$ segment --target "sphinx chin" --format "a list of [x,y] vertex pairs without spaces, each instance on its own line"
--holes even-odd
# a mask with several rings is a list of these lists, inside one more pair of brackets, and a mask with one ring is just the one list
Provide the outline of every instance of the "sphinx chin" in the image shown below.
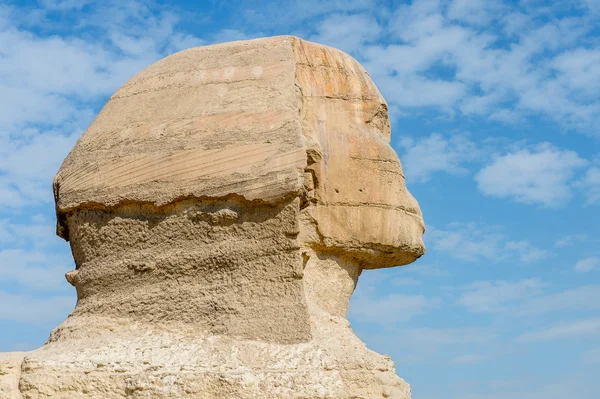
[[409,264],[424,254],[422,214],[416,201],[407,190],[400,161],[389,145],[390,128],[385,101],[361,65],[341,51],[293,37],[283,36],[194,48],[169,56],[137,74],[113,95],[64,161],[54,181],[58,234],[70,243],[77,268],[65,277],[77,290],[77,306],[40,349],[26,354],[0,354],[0,398],[71,398],[411,398],[409,385],[396,374],[391,358],[372,352],[352,331],[346,317],[348,303],[363,270]]

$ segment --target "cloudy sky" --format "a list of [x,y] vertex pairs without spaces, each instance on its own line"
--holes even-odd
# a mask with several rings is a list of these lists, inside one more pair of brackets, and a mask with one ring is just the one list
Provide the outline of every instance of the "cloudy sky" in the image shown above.
[[0,351],[35,349],[75,305],[75,293],[62,276],[73,266],[68,244],[55,237],[51,181],[62,160],[113,91],[135,73],[164,56],[189,47],[262,36],[292,34],[343,49],[358,59],[366,68],[389,102],[393,128],[392,143],[403,163],[411,192],[420,202],[427,226],[427,255],[408,267],[364,273],[351,303],[350,318],[357,333],[372,349],[392,355],[399,374],[412,384],[414,399],[596,399],[600,393],[600,130],[600,0],[440,0],[384,1],[375,0],[181,1],[176,2],[59,0],[0,1]]

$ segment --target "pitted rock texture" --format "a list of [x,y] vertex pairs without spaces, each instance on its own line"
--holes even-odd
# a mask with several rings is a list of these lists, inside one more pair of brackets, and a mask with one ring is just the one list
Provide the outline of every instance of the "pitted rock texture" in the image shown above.
[[[310,337],[308,314],[304,301],[302,284],[303,264],[297,237],[298,231],[299,198],[295,198],[276,205],[255,205],[233,200],[219,202],[187,200],[158,208],[151,205],[122,205],[109,212],[102,209],[79,209],[68,217],[73,255],[78,267],[75,284],[78,295],[78,305],[71,315],[72,319],[85,318],[89,323],[69,325],[69,333],[87,337],[99,331],[89,321],[99,316],[103,318],[132,319],[149,329],[162,326],[174,330],[187,329],[191,332],[213,335],[227,335],[279,343],[295,343],[308,341]],[[221,217],[228,214],[240,215],[234,220]],[[64,335],[63,326],[52,335]]]
[[385,101],[365,71],[353,58],[337,50],[288,36],[197,47],[169,56],[136,75],[113,95],[65,160],[54,181],[58,234],[69,241],[77,268],[65,276],[78,292],[77,308],[51,334],[46,346],[29,353],[0,355],[0,398],[18,399],[61,398],[381,398],[410,399],[410,387],[396,375],[392,360],[367,349],[352,331],[346,317],[348,303],[363,270],[409,264],[423,254],[423,220],[417,203],[406,188],[401,164],[390,145],[390,128]]

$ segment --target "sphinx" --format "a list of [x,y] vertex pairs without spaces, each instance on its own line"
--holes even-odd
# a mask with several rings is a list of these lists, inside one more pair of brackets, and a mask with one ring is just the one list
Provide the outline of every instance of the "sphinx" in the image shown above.
[[69,242],[77,268],[65,276],[77,291],[77,306],[40,349],[26,353],[0,354],[0,397],[8,399],[69,398],[333,398],[410,398],[410,386],[397,375],[391,358],[373,352],[354,334],[346,317],[348,303],[363,270],[408,265],[424,254],[424,223],[418,204],[407,189],[400,161],[391,146],[387,103],[359,62],[338,50],[288,35],[193,48],[166,57],[135,75],[111,97],[64,161],[54,180],[58,235]]

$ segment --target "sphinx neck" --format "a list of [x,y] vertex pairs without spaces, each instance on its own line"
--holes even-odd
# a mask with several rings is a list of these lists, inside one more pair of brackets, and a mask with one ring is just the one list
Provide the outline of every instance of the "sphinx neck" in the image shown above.
[[358,262],[341,257],[335,254],[319,251],[309,250],[304,252],[305,264],[303,280],[305,296],[312,317],[330,318],[331,316],[341,319],[346,319],[350,298],[354,291],[361,272]]
[[312,337],[302,277],[304,264],[297,238],[299,204],[297,198],[274,205],[256,205],[239,201],[217,202],[188,200],[162,207],[147,205],[126,205],[113,209],[79,209],[68,216],[70,239],[77,270],[68,277],[77,289],[78,303],[67,324],[75,328],[93,328],[94,320],[116,320],[118,325],[133,325],[154,330],[193,331],[197,334],[222,335],[280,343],[306,342]]

